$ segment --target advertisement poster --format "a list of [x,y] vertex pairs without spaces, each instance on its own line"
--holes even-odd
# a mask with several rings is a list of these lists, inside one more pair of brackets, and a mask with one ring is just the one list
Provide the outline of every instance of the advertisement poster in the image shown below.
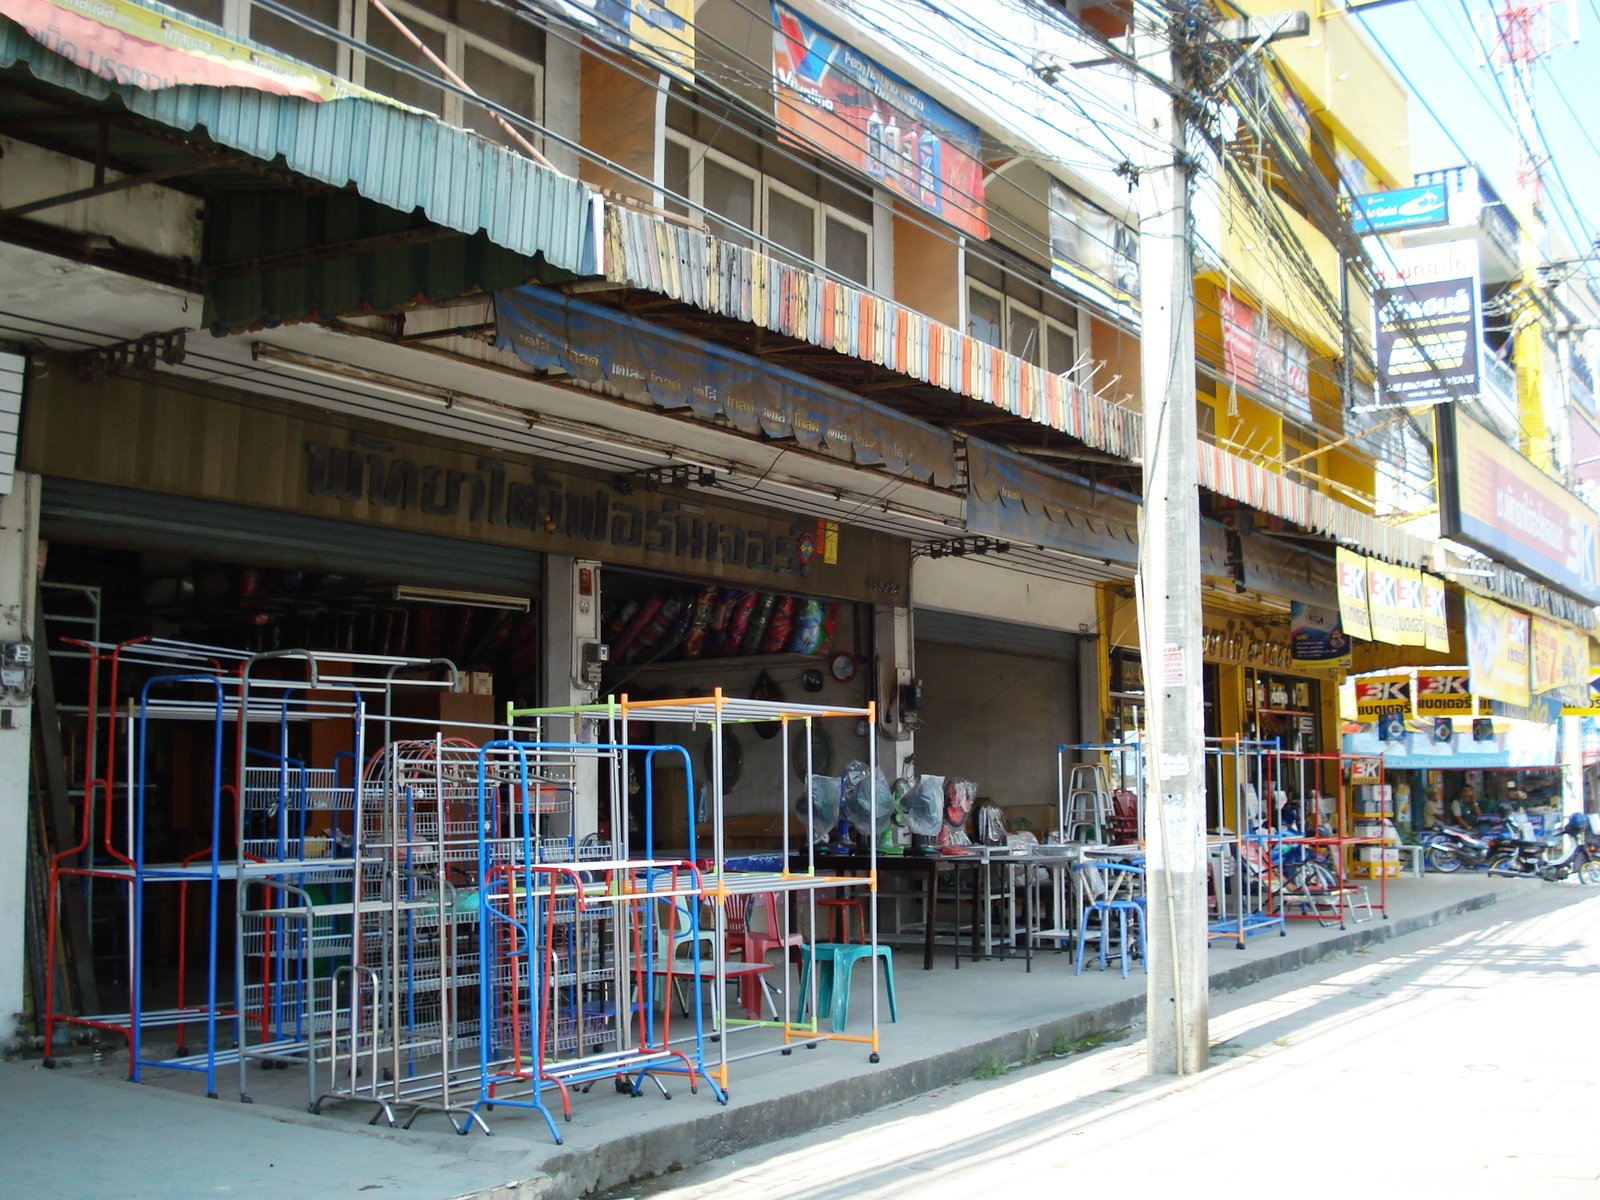
[[1467,648],[1472,691],[1479,695],[1511,704],[1526,706],[1530,701],[1530,620],[1528,615],[1492,601],[1469,594],[1465,596]]
[[1375,263],[1382,286],[1373,292],[1374,331],[1377,377],[1372,408],[1433,404],[1479,394],[1482,338],[1478,249],[1475,242],[1464,241],[1389,251]]
[[1049,223],[1052,279],[1062,286],[1130,320],[1138,317],[1139,277],[1137,233],[1134,229],[1067,190],[1060,182],[1051,181]]
[[48,49],[94,75],[150,91],[189,85],[244,88],[316,101],[353,97],[396,103],[288,57],[280,57],[260,47],[231,40],[176,15],[124,0],[95,0],[94,4],[55,5],[47,0],[0,0],[0,13],[14,21]]
[[1377,192],[1355,196],[1351,205],[1352,231],[1363,234],[1423,228],[1446,224],[1448,220],[1448,206],[1445,188],[1440,184]]
[[1450,648],[1446,606],[1446,592],[1443,582],[1437,578],[1423,573],[1421,579],[1423,610],[1424,648],[1441,653],[1448,653]]
[[1386,713],[1397,711],[1408,714],[1411,710],[1411,677],[1409,673],[1392,673],[1354,679],[1356,717],[1363,721],[1374,721]]
[[1309,389],[1309,352],[1307,346],[1265,315],[1227,291],[1219,294],[1222,324],[1224,371],[1231,382],[1260,394],[1271,404],[1307,424],[1312,423]]
[[1545,618],[1534,616],[1531,620],[1531,690],[1536,694],[1560,692],[1563,703],[1583,704],[1588,676],[1588,638],[1581,632]]
[[567,0],[567,10],[590,15],[600,37],[640,57],[654,66],[686,80],[692,79],[695,63],[694,0]]
[[1547,583],[1593,604],[1600,603],[1600,515],[1491,432],[1452,408],[1435,411],[1440,467],[1442,533],[1540,577]]
[[1368,594],[1371,625],[1371,640],[1397,645],[1402,645],[1402,616],[1398,600],[1399,582],[1398,573],[1400,569],[1370,557],[1367,561]]
[[1339,547],[1336,551],[1336,591],[1338,598],[1341,627],[1348,638],[1372,641],[1373,635],[1370,618],[1366,557]]
[[773,4],[777,121],[786,139],[818,150],[875,179],[879,184],[980,240],[988,238],[979,132],[974,126],[783,4]]
[[1450,669],[1419,669],[1416,674],[1415,710],[1419,717],[1457,716],[1472,716],[1474,709],[1474,702],[1470,687],[1470,678],[1467,669],[1454,668]]
[[1291,600],[1290,611],[1290,646],[1292,665],[1299,667],[1329,667],[1350,665],[1350,642],[1344,633],[1338,611]]

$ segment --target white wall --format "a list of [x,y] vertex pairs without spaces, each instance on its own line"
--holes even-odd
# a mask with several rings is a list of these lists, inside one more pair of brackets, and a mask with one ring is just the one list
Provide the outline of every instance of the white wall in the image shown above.
[[[24,1007],[25,951],[24,916],[27,867],[30,760],[31,699],[20,701],[8,694],[0,697],[0,727],[0,1043],[12,1037],[16,1015]],[[31,639],[37,574],[39,477],[18,473],[12,493],[0,499],[0,643]]]

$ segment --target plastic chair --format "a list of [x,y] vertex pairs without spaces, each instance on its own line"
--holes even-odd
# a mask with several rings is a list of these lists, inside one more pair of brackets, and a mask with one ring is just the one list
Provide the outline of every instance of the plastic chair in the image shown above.
[[1145,869],[1135,865],[1106,862],[1082,862],[1074,865],[1073,870],[1084,899],[1076,943],[1075,974],[1082,975],[1091,915],[1099,915],[1099,969],[1105,970],[1111,924],[1114,916],[1117,923],[1121,972],[1123,979],[1128,976],[1129,919],[1131,915],[1137,926],[1140,959],[1148,973],[1146,935],[1145,898],[1134,893],[1142,884]]
[[[802,934],[793,933],[786,936],[781,933],[776,893],[734,894],[724,900],[726,939],[725,946],[728,956],[739,955],[745,963],[764,962],[769,951],[803,945],[805,940]],[[741,981],[741,1005],[752,1019],[760,1019],[764,980],[752,975]],[[751,913],[763,910],[765,915],[765,929],[755,929],[750,922]]]
[[1120,789],[1111,793],[1110,831],[1113,844],[1130,845],[1139,842],[1139,826],[1138,799],[1134,792],[1124,789]]
[[[847,1024],[851,977],[855,964],[865,958],[877,957],[882,960],[891,1022],[897,1022],[897,996],[894,979],[892,948],[882,945],[875,947],[851,943],[819,943],[814,947],[818,976],[818,1018],[831,1016],[833,1031],[840,1032]],[[813,966],[813,947],[802,945],[801,995],[798,1013],[803,1016],[810,997],[810,979]]]
[[849,942],[849,916],[851,909],[856,913],[858,925],[857,943],[865,943],[866,919],[865,909],[862,900],[850,898],[831,898],[818,900],[817,907],[828,910],[829,920],[829,941],[837,945]]
[[[714,961],[716,950],[716,935],[706,922],[699,922],[697,928],[689,897],[672,897],[660,901],[670,911],[671,921],[662,920],[658,926],[658,953],[663,961],[669,964],[681,956],[679,952],[700,945],[700,962]],[[682,1014],[688,1016],[688,1005],[684,985],[685,980],[692,977],[692,971],[685,973],[684,979],[671,979],[677,990]],[[662,976],[660,1002],[665,1003],[668,977]],[[713,997],[714,1004],[721,998]]]

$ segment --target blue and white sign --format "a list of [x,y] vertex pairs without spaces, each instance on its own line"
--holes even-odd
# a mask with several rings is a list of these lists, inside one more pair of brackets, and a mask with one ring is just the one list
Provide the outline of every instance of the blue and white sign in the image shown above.
[[1448,223],[1448,200],[1443,186],[1420,186],[1358,196],[1353,199],[1352,225],[1355,232],[1363,235],[1390,231],[1413,229],[1442,225]]

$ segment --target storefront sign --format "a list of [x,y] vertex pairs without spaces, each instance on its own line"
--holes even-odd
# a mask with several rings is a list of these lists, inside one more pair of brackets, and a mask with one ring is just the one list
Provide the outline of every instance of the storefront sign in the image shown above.
[[1350,643],[1343,630],[1338,611],[1293,600],[1290,606],[1290,644],[1292,665],[1298,667],[1318,667],[1349,666],[1351,659]]
[[1398,575],[1401,569],[1370,557],[1367,562],[1368,595],[1372,629],[1372,640],[1393,645],[1402,645],[1403,614],[1399,606]]
[[45,0],[0,0],[0,14],[14,21],[49,50],[97,77],[151,91],[186,86],[236,87],[318,101],[355,97],[392,104],[396,102],[288,57],[278,56],[258,45],[235,41],[169,10],[142,5],[129,0],[96,0],[92,3],[55,4]]
[[988,237],[979,129],[787,6],[776,2],[773,6],[777,122],[786,139],[829,156],[876,180],[881,186],[981,240]]
[[1312,423],[1309,389],[1308,346],[1261,312],[1224,290],[1219,295],[1222,322],[1224,371],[1230,382],[1258,394],[1273,407],[1306,424]]
[[1138,239],[1133,228],[1067,190],[1059,181],[1051,181],[1049,223],[1052,276],[1053,281],[1125,319],[1134,320],[1138,317],[1139,286]]
[[1451,406],[1436,411],[1442,532],[1592,604],[1600,603],[1600,515],[1495,435]]
[[942,487],[954,483],[954,441],[948,433],[792,371],[536,287],[523,287],[495,294],[497,345],[512,349],[522,361],[541,369],[559,368],[585,384],[610,386],[624,397],[687,413],[710,423],[729,424],[745,434],[794,439],[804,449]]
[[1419,669],[1416,674],[1415,712],[1420,717],[1455,716],[1472,716],[1474,702],[1470,687],[1469,671],[1460,669]]
[[1356,196],[1351,205],[1352,231],[1358,234],[1365,234],[1431,227],[1448,223],[1448,202],[1442,186],[1432,185],[1386,191]]
[[1375,721],[1384,714],[1396,711],[1407,713],[1411,711],[1411,677],[1409,673],[1397,673],[1364,677],[1354,680],[1356,711],[1357,718],[1364,721]]
[[1467,647],[1472,690],[1477,694],[1510,704],[1526,706],[1530,701],[1529,673],[1530,619],[1527,615],[1490,600],[1469,594],[1465,597]]
[[1446,591],[1442,581],[1424,573],[1421,577],[1422,602],[1423,643],[1427,650],[1448,654],[1450,647],[1446,607]]
[[1394,567],[1396,613],[1400,640],[1398,644],[1409,646],[1422,646],[1424,642],[1424,619],[1422,581],[1421,573],[1416,568]]
[[1466,241],[1389,251],[1375,264],[1382,284],[1373,294],[1377,375],[1373,408],[1431,404],[1477,395],[1480,387],[1480,357],[1483,345],[1481,321],[1478,252],[1476,242]]
[[1368,641],[1374,638],[1370,615],[1369,588],[1367,573],[1368,559],[1364,556],[1340,547],[1336,552],[1336,584],[1341,626],[1347,637]]
[[1536,694],[1559,693],[1558,699],[1565,703],[1576,705],[1584,703],[1589,667],[1588,639],[1583,633],[1539,616],[1532,616],[1531,621],[1531,691]]
[[695,493],[621,493],[605,474],[457,442],[188,380],[181,391],[123,376],[86,385],[62,371],[46,377],[31,399],[23,453],[26,469],[48,475],[383,525],[436,535],[582,557],[824,597],[873,601],[906,594],[909,584],[909,543],[872,532]]

